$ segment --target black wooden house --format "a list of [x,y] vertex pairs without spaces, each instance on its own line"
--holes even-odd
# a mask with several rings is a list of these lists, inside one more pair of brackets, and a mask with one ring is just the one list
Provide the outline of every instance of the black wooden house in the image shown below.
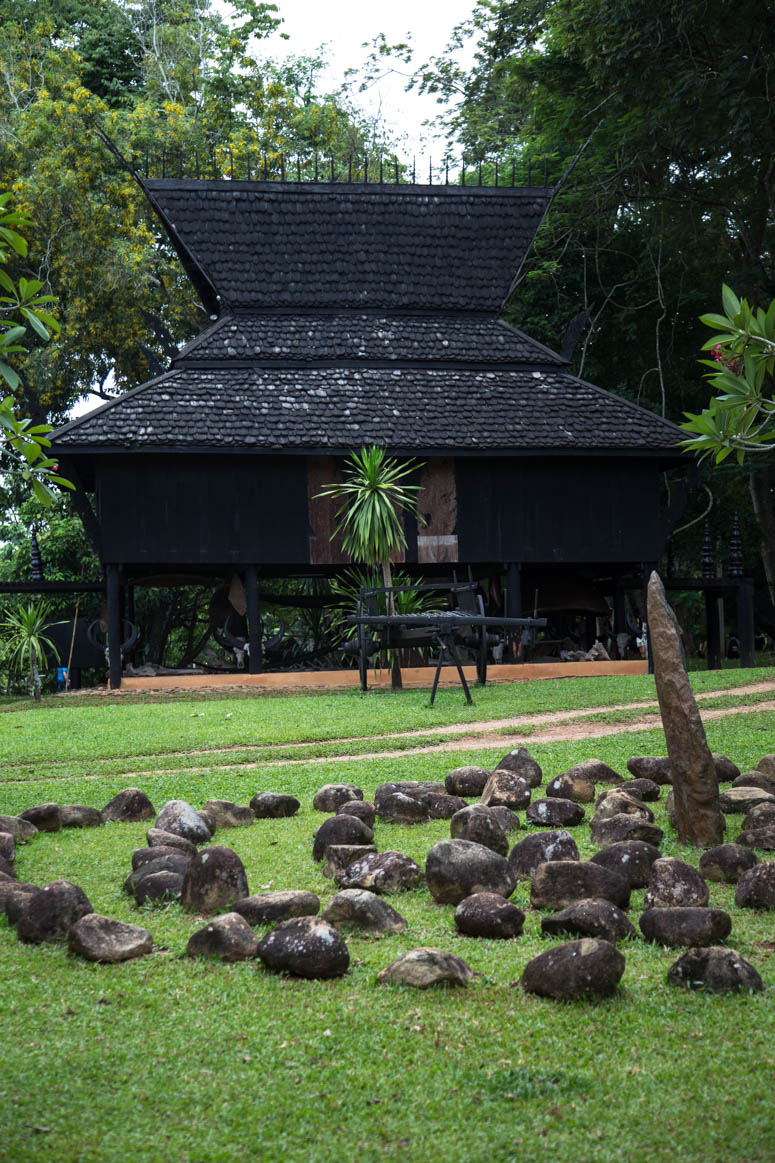
[[[662,554],[664,534],[659,505],[660,471],[679,462],[680,429],[633,403],[573,376],[561,356],[498,318],[553,194],[549,188],[170,179],[145,181],[145,191],[210,316],[211,325],[177,354],[169,371],[55,432],[54,449],[63,467],[93,499],[107,575],[109,615],[118,641],[120,585],[147,577],[244,574],[251,631],[251,670],[260,668],[259,578],[332,573],[347,560],[332,537],[334,504],[316,495],[339,475],[343,455],[366,444],[381,443],[394,455],[420,457],[424,525],[407,528],[407,566],[429,575],[470,567],[475,576],[505,575],[512,616],[521,613],[520,576],[526,614],[543,588],[548,592],[560,578],[605,576],[612,592]],[[112,658],[111,681],[120,682],[120,659]]]

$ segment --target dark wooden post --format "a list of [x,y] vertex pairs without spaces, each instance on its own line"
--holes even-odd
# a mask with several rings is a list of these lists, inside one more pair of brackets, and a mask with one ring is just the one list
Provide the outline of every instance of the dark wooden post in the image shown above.
[[740,645],[740,667],[755,667],[755,661],[754,586],[751,578],[740,578],[737,593],[737,616],[738,634]]
[[[520,617],[522,605],[521,588],[521,562],[511,562],[507,564],[506,593],[506,617]],[[510,635],[509,648],[509,655],[517,660],[524,661],[524,653],[519,651],[519,641],[516,635]]]
[[246,589],[249,653],[249,673],[256,674],[262,672],[262,640],[257,569],[256,565],[249,565],[246,570]]
[[707,640],[706,651],[707,665],[709,670],[721,669],[722,650],[721,645],[721,623],[719,613],[718,591],[708,587],[705,591],[706,621],[706,632]]
[[121,685],[121,674],[122,670],[121,655],[121,601],[120,568],[116,563],[106,564],[107,584],[108,643],[109,689],[119,689]]
[[642,606],[644,614],[644,621],[646,625],[646,639],[648,670],[649,675],[654,673],[654,660],[651,642],[651,636],[648,630],[647,616],[648,602],[648,585],[652,572],[656,572],[657,568],[657,562],[651,563],[643,563],[642,567],[643,579],[643,599]]

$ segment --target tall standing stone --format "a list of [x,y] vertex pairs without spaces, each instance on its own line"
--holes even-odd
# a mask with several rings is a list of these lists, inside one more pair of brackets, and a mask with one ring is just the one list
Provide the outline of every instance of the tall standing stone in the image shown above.
[[648,583],[648,630],[653,656],[656,687],[668,752],[674,795],[675,824],[680,842],[705,847],[719,845],[723,839],[723,819],[719,805],[718,779],[697,705],[688,679],[677,621],[666,599],[663,584],[655,570]]

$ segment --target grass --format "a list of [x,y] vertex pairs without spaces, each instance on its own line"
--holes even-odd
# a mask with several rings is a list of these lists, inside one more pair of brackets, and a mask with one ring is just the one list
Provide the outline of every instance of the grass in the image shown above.
[[[769,1097],[775,1060],[773,916],[736,909],[733,887],[711,885],[711,904],[731,911],[732,945],[757,966],[769,989],[761,996],[721,997],[688,994],[665,985],[666,972],[679,953],[638,940],[622,945],[628,965],[617,996],[597,1004],[556,1004],[512,988],[527,961],[547,946],[525,884],[512,897],[527,913],[524,936],[512,942],[486,942],[457,936],[450,908],[434,906],[424,889],[389,900],[409,921],[407,933],[380,939],[350,935],[351,972],[335,982],[309,982],[275,977],[254,964],[226,965],[180,958],[189,937],[202,923],[177,905],[139,911],[121,889],[133,848],[145,844],[145,824],[117,824],[42,836],[18,850],[19,876],[40,883],[64,876],[82,885],[96,910],[150,927],[157,944],[152,956],[119,966],[90,966],[55,946],[27,947],[0,921],[2,1159],[71,1161],[156,1160],[426,1160],[433,1155],[454,1161],[557,1160],[770,1161],[773,1157],[775,1111]],[[11,813],[48,799],[101,806],[122,787],[141,756],[145,770],[131,778],[159,805],[167,798],[228,798],[244,804],[258,790],[290,790],[303,801],[299,816],[218,834],[246,863],[251,891],[306,887],[327,903],[335,891],[310,858],[312,834],[323,818],[310,807],[312,794],[323,782],[343,778],[359,783],[368,797],[386,779],[439,778],[466,761],[493,764],[507,748],[364,759],[357,754],[368,734],[577,707],[597,711],[609,704],[653,699],[651,680],[629,677],[485,688],[470,716],[457,691],[448,691],[432,713],[421,693],[201,700],[166,703],[61,700],[40,709],[15,708],[0,716],[0,811]],[[438,945],[463,957],[478,975],[469,989],[420,992],[375,985],[376,974],[401,952],[421,944]],[[652,727],[579,742],[553,740],[530,746],[548,778],[593,754],[620,770],[632,754],[664,753],[663,733]],[[709,744],[747,769],[775,746],[773,715],[756,711],[707,723]],[[420,862],[449,826],[439,821],[411,828],[377,824],[379,848],[398,848]],[[297,740],[311,745],[304,759],[347,736],[350,761],[269,766],[267,760]],[[694,674],[695,686],[720,691],[768,676],[759,671]],[[663,852],[697,863],[699,852],[679,848],[657,804],[657,822],[667,829]],[[583,857],[594,852],[584,825],[574,832]],[[228,739],[242,750],[188,755],[190,749],[223,746]],[[630,914],[637,923],[643,891],[634,893]],[[270,744],[260,763],[250,743]]]

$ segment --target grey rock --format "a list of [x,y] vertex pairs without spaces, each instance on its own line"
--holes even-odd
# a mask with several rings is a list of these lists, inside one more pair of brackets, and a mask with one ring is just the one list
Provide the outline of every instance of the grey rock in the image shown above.
[[149,847],[167,847],[177,849],[192,856],[197,853],[197,846],[190,840],[164,829],[152,828],[146,832],[146,839]]
[[381,801],[394,794],[402,794],[422,801],[427,794],[446,794],[445,784],[437,781],[392,781],[381,784],[376,788],[374,800],[377,811],[379,813]]
[[28,898],[40,891],[40,886],[27,882],[20,882],[9,878],[0,880],[0,915],[5,914],[10,925],[15,925],[19,914]]
[[339,807],[336,812],[337,815],[351,815],[361,820],[365,825],[373,830],[376,816],[376,809],[374,804],[366,801],[352,800],[346,802]]
[[270,818],[286,818],[291,817],[297,813],[301,805],[297,798],[289,794],[268,792],[261,792],[254,795],[250,800],[249,805],[257,819]]
[[232,911],[213,918],[205,927],[192,935],[187,944],[186,953],[188,957],[211,957],[227,963],[233,963],[256,958],[259,942],[248,921],[239,913]]
[[608,819],[602,820],[593,820],[590,825],[590,837],[593,843],[605,846],[627,840],[640,840],[658,847],[662,842],[664,835],[663,831],[656,825],[635,815],[620,813]]
[[701,855],[699,863],[699,870],[702,876],[707,880],[719,883],[736,883],[742,873],[758,863],[758,858],[748,848],[740,844],[728,843],[708,850]]
[[209,829],[193,807],[185,801],[175,799],[166,802],[162,807],[156,819],[155,824],[156,829],[172,833],[190,841],[196,845],[207,843],[212,836]]
[[241,914],[251,926],[264,926],[301,916],[316,916],[320,908],[320,901],[316,894],[305,890],[289,890],[256,894],[235,901],[231,911]]
[[579,860],[579,854],[577,846],[570,834],[562,829],[531,834],[515,845],[508,858],[510,868],[517,881],[530,879],[538,866],[546,862],[556,860]]
[[12,834],[4,832],[0,832],[0,858],[12,866],[15,860],[16,846],[16,842]]
[[520,824],[519,819],[515,813],[510,809],[502,806],[488,807],[488,809],[497,819],[504,831],[508,835],[519,830]]
[[34,836],[38,834],[38,830],[32,823],[17,816],[0,815],[0,831],[10,833],[18,844],[31,840]]
[[18,936],[24,941],[32,943],[55,942],[65,941],[72,925],[83,916],[94,911],[87,897],[80,887],[71,882],[60,880],[49,883],[25,901],[16,921]]
[[684,907],[703,907],[708,904],[709,892],[707,884],[699,871],[687,863],[675,858],[661,857],[652,864],[648,886],[644,898],[644,909]]
[[775,795],[756,787],[741,786],[730,788],[720,794],[719,799],[720,808],[725,814],[746,813],[749,809],[765,803],[775,806]]
[[345,871],[336,877],[342,888],[362,888],[381,895],[388,895],[410,890],[418,886],[423,876],[420,866],[408,856],[396,851],[389,850],[375,855],[368,855],[350,864]]
[[379,973],[377,979],[378,983],[406,985],[421,989],[425,989],[438,985],[463,986],[473,979],[473,972],[463,960],[450,953],[431,947],[420,947],[402,954],[390,965]]
[[661,857],[658,847],[643,841],[631,840],[618,842],[609,845],[591,857],[591,862],[606,867],[622,876],[632,889],[644,888],[648,884],[653,863]]
[[135,886],[133,895],[136,903],[140,905],[148,903],[166,903],[172,900],[179,900],[182,892],[184,878],[183,874],[168,870],[160,870],[140,877]]
[[[124,891],[134,896],[139,885],[144,878],[162,872],[175,874],[183,877],[188,869],[191,857],[181,852],[174,852],[164,855],[140,865],[129,874],[124,883]],[[147,849],[151,852],[159,851],[154,849]]]
[[764,826],[756,828],[744,829],[740,834],[737,840],[737,844],[752,849],[759,849],[765,851],[775,851],[775,823],[768,826]]
[[479,797],[482,793],[491,773],[489,769],[470,765],[456,768],[445,777],[445,789],[448,794],[464,798]]
[[356,929],[368,932],[398,933],[406,929],[407,925],[405,918],[378,896],[372,892],[362,889],[346,889],[339,892],[326,907],[321,914],[323,919],[339,929]]
[[509,845],[507,836],[494,813],[494,810],[479,804],[464,807],[450,819],[450,834],[453,839],[465,839],[480,844],[505,857],[508,853]]
[[140,869],[164,857],[170,856],[187,859],[196,853],[194,848],[190,854],[185,853],[180,849],[173,846],[156,846],[137,849],[132,853],[131,862],[133,871]]
[[747,830],[775,826],[775,805],[768,803],[763,803],[749,809],[744,817],[742,827]]
[[253,825],[256,817],[252,808],[238,805],[230,801],[210,799],[204,804],[201,810],[213,814],[218,828],[235,828]]
[[61,826],[60,810],[57,803],[44,803],[30,808],[20,813],[19,817],[35,826],[38,832],[54,833],[60,830]]
[[763,981],[757,970],[736,950],[712,946],[704,948],[691,948],[669,968],[667,976],[668,983],[675,986],[717,993],[734,992],[758,992],[764,989]]
[[732,788],[741,787],[756,787],[775,796],[775,778],[758,771],[753,771],[744,773],[736,777],[732,782]]
[[655,781],[645,777],[639,777],[625,781],[620,787],[622,791],[626,791],[628,794],[637,796],[642,802],[655,802],[659,800],[661,795],[660,785]]
[[525,747],[519,747],[508,752],[495,766],[494,770],[504,770],[519,776],[525,780],[531,788],[540,786],[543,779],[543,773],[540,766]]
[[478,892],[493,892],[505,897],[510,896],[516,886],[516,880],[505,858],[479,844],[467,840],[451,839],[442,841],[433,846],[428,854],[425,869],[426,882],[433,898],[438,904],[457,904],[466,897]]
[[660,757],[642,756],[630,758],[627,762],[627,769],[635,778],[646,778],[658,785],[671,785],[670,762],[669,757],[665,756]]
[[571,999],[605,997],[613,993],[622,978],[625,968],[625,958],[609,941],[586,937],[548,949],[530,961],[523,971],[520,983],[525,991],[555,999]]
[[363,791],[357,785],[346,783],[332,783],[322,786],[314,795],[312,805],[313,809],[317,811],[335,813],[342,804],[354,800],[364,800]]
[[567,933],[575,936],[599,938],[614,943],[620,940],[636,936],[636,931],[631,921],[618,907],[608,900],[594,897],[576,900],[559,912],[542,918],[541,927],[542,934],[554,936]]
[[623,777],[606,763],[596,758],[590,758],[574,765],[562,774],[587,780],[594,784],[599,783],[617,785],[623,782]]
[[196,814],[208,830],[210,839],[212,839],[216,833],[218,828],[218,824],[215,816],[213,812],[204,808],[197,811]]
[[645,938],[669,946],[710,946],[726,938],[731,931],[732,925],[731,917],[724,910],[701,907],[650,908],[644,911],[639,920],[639,926]]
[[524,778],[507,771],[496,770],[489,778],[481,795],[481,803],[486,806],[503,806],[514,811],[524,808],[530,803],[531,795],[531,786]]
[[370,845],[374,839],[374,833],[365,823],[356,817],[348,815],[335,815],[324,821],[315,834],[313,846],[313,860],[318,863],[324,859],[325,851],[329,844]]
[[70,804],[61,806],[60,811],[60,820],[62,828],[84,828],[101,826],[103,822],[101,811],[85,805]]
[[14,863],[7,860],[0,855],[0,871],[3,875],[12,879],[16,876]]
[[680,633],[675,615],[668,603],[659,574],[653,571],[649,580],[647,594],[648,625],[657,692],[670,763],[672,782],[675,789],[675,819],[679,842],[705,848],[720,844],[723,839],[723,823],[719,805],[717,767],[709,750],[702,722],[687,674]]
[[734,762],[724,755],[713,753],[712,757],[716,771],[717,778],[719,782],[732,782],[741,774],[738,766]]
[[156,815],[155,809],[150,799],[140,788],[125,788],[109,801],[102,810],[101,814],[103,822],[136,822],[149,819]]
[[71,952],[91,962],[116,963],[127,961],[151,953],[153,948],[153,938],[150,932],[144,928],[118,921],[96,913],[90,913],[83,916],[73,924],[68,933],[68,946]]
[[343,871],[355,861],[367,855],[378,853],[375,845],[329,845],[325,851],[323,870],[323,875],[328,878],[332,878]]
[[622,789],[616,788],[606,792],[596,801],[594,820],[599,821],[621,814],[634,815],[651,822],[655,819],[653,813],[644,802],[637,797]]
[[514,939],[522,933],[525,917],[524,912],[497,893],[479,892],[464,898],[455,909],[454,919],[459,932],[467,936],[490,939]]
[[757,770],[775,779],[775,754],[769,754],[761,757],[757,765]]
[[258,945],[258,955],[266,966],[273,971],[306,978],[330,978],[342,976],[349,967],[349,952],[346,944],[335,927],[318,917],[304,916],[283,921],[266,935]]
[[237,853],[227,847],[215,845],[198,852],[190,861],[182,886],[181,903],[185,910],[208,915],[230,908],[233,902],[249,895],[247,877],[243,863]]
[[546,788],[546,796],[560,798],[572,801],[579,804],[590,803],[594,800],[595,790],[594,782],[581,773],[569,771],[550,780]]
[[735,895],[735,904],[740,908],[775,909],[775,862],[767,862],[758,864],[749,870],[742,873],[739,879]]
[[467,806],[464,798],[443,793],[429,793],[423,798],[430,819],[450,819],[459,811]]
[[581,804],[570,799],[554,797],[538,799],[529,805],[526,812],[526,820],[531,824],[545,828],[564,827],[572,827],[581,824],[585,818],[585,811]]
[[376,810],[380,820],[387,823],[408,824],[415,824],[425,822],[431,818],[427,800],[414,797],[401,792],[397,792],[390,795],[385,796],[376,801]]
[[614,871],[593,863],[569,860],[547,862],[538,866],[533,875],[531,883],[531,907],[538,909],[551,909],[559,911],[577,900],[593,897],[607,899],[624,910],[629,906],[630,888],[626,881]]

